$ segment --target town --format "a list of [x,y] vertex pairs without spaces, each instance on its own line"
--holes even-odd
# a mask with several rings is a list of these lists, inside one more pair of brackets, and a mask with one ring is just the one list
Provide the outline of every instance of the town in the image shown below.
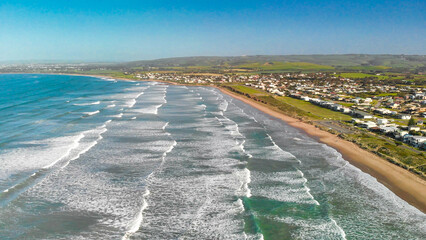
[[426,89],[424,85],[412,85],[410,81],[402,79],[397,81],[379,81],[374,78],[354,78],[342,77],[337,73],[319,73],[256,74],[254,75],[200,74],[152,73],[135,73],[136,78],[147,80],[159,80],[190,84],[241,84],[245,86],[267,92],[277,96],[286,96],[305,101],[321,107],[346,114],[352,117],[351,123],[356,127],[363,128],[408,144],[422,150],[426,150],[426,130],[423,124],[426,117]]

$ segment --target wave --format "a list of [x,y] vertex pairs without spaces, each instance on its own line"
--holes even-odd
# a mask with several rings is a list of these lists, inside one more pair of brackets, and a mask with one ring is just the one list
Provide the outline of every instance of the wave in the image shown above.
[[132,108],[136,103],[136,100],[135,99],[131,99],[131,100],[127,102],[127,106],[128,108]]
[[85,136],[82,132],[75,140],[71,147],[68,150],[64,155],[55,161],[51,163],[50,164],[43,167],[42,169],[46,169],[50,168],[56,164],[58,162],[64,159],[68,156],[70,155],[71,151],[79,146],[79,143],[81,139],[85,137]]
[[306,192],[309,196],[314,202],[316,205],[320,205],[318,201],[316,200],[315,199],[311,193],[310,192],[310,188],[306,186],[306,184],[308,180],[304,177],[304,173],[298,169],[296,167],[297,172],[300,174],[304,181],[303,184],[303,186]]
[[330,219],[338,230],[338,231],[343,239],[346,240],[346,233],[344,231],[337,223],[334,219],[330,217]]
[[224,112],[226,112],[229,104],[228,101],[224,100],[219,104],[219,109]]
[[286,155],[290,155],[293,158],[300,164],[302,164],[302,162],[292,154],[290,152],[284,151],[281,147],[280,148],[268,133],[266,133],[267,136],[273,145],[273,147],[286,154]]
[[147,189],[146,189],[142,199],[142,205],[140,210],[137,214],[133,221],[131,222],[129,230],[126,232],[122,239],[123,240],[129,239],[130,237],[140,229],[141,224],[143,220],[143,212],[148,206],[147,200],[146,199],[150,193],[151,192]]
[[93,112],[83,112],[83,114],[87,115],[85,116],[90,116],[100,113],[100,110],[97,110]]
[[244,192],[245,192],[245,196],[249,198],[252,196],[251,191],[249,187],[249,185],[251,181],[251,173],[249,169],[248,168],[244,168],[244,177],[245,175],[243,182],[242,186],[241,186]]
[[79,106],[83,106],[96,105],[100,104],[100,101],[95,101],[97,102],[85,103],[79,103],[81,104],[77,103],[76,103],[72,105]]
[[83,134],[86,135],[90,133],[92,134],[94,133],[98,136],[96,140],[90,143],[82,149],[73,157],[68,160],[61,168],[62,169],[63,169],[69,165],[71,161],[77,160],[80,156],[88,151],[97,144],[102,138],[103,140],[102,134],[106,132],[108,130],[106,127],[106,126],[110,121],[109,119],[105,124],[98,128],[97,129],[85,131]]
[[108,108],[112,108],[116,106],[115,104],[111,104],[106,107]]
[[[67,150],[61,157],[37,170],[29,176],[22,181],[5,190],[4,189],[2,193],[7,195],[4,196],[0,196],[0,200],[8,202],[19,196],[24,191],[40,182],[42,178],[51,172],[54,166],[56,166],[59,162],[66,161],[65,165],[59,168],[61,169],[65,168],[70,162],[79,158],[83,154],[89,150],[101,140],[102,138],[101,134],[107,131],[106,125],[112,121],[108,120],[101,126],[97,128],[91,130],[85,131],[77,135],[71,145]],[[81,142],[86,137],[92,134],[97,134],[98,138],[86,146]],[[17,191],[10,192],[15,189]],[[85,147],[82,149],[80,148]]]
[[162,128],[162,129],[164,132],[167,126],[168,126],[169,122],[167,122]]
[[160,165],[161,168],[164,165],[167,154],[171,152],[174,149],[177,144],[178,143],[174,140],[173,139],[173,143],[170,147],[170,148],[165,151],[162,156],[162,161]]
[[104,79],[103,80],[112,82],[116,83],[117,81],[118,80],[111,78],[107,78],[103,77],[100,79]]
[[116,115],[111,116],[117,118],[121,118],[123,115],[123,113],[120,113]]
[[248,156],[248,158],[253,158],[253,156],[249,153],[247,153],[244,146],[245,140],[243,140],[239,145],[238,142],[236,143],[240,146],[239,147],[244,154]]

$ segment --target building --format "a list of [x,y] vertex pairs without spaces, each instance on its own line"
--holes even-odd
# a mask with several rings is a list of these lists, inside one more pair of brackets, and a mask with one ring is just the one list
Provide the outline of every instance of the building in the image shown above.
[[372,119],[373,117],[373,115],[369,114],[369,113],[357,110],[353,110],[352,113],[352,115],[358,118],[365,119]]

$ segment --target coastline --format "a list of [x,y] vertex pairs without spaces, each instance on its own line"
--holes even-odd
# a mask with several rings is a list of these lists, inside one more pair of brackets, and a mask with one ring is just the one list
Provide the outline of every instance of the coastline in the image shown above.
[[424,213],[426,213],[426,181],[412,173],[385,160],[374,154],[363,149],[351,142],[342,139],[335,135],[317,128],[313,125],[309,124],[288,116],[270,107],[247,98],[222,88],[216,87],[223,93],[239,100],[269,115],[279,119],[285,122],[291,126],[301,130],[318,141],[331,147],[341,153],[344,159],[364,172],[372,176],[401,198]]
[[[273,117],[277,118],[298,129],[304,132],[318,141],[327,145],[333,148],[342,154],[343,158],[364,172],[372,176],[401,198],[424,213],[426,213],[426,181],[420,177],[408,171],[385,160],[374,154],[363,149],[351,142],[342,139],[335,135],[317,128],[313,125],[303,122],[295,118],[290,117],[278,110],[266,105],[219,87],[212,85],[202,85],[209,87],[214,87],[220,90],[221,92],[241,101]],[[130,81],[153,81],[176,85],[183,85],[194,86],[197,84],[182,84],[174,82],[153,79],[148,80],[136,79],[129,79],[104,75],[77,74],[57,73],[50,73],[52,75],[68,75],[111,78]],[[49,73],[26,73],[29,74],[49,74]],[[1,73],[4,74],[22,74],[20,73]]]

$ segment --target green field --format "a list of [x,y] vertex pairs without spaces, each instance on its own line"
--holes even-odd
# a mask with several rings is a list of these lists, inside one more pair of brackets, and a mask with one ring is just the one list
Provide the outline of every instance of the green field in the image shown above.
[[348,121],[352,119],[351,117],[345,114],[321,107],[305,101],[288,97],[283,97],[273,96],[265,92],[241,85],[228,85],[233,89],[243,93],[244,94],[248,94],[254,96],[270,105],[274,106],[283,111],[287,114],[294,117],[304,117],[311,120],[323,120],[327,119]]
[[263,91],[254,89],[254,88],[249,87],[241,85],[229,85],[233,88],[244,93],[252,94],[257,95],[266,95],[267,93]]
[[371,74],[361,73],[340,73],[335,75],[338,76],[346,78],[357,79],[373,77],[378,79],[381,80],[385,80],[390,78],[388,76],[384,76],[380,75],[381,76]]
[[[289,69],[304,70],[330,70],[335,69],[341,71],[362,71],[366,72],[375,71],[398,71],[402,72],[411,71],[415,72],[420,69],[426,66],[426,57],[423,55],[379,55],[375,54],[371,55],[363,54],[343,54],[339,55],[264,55],[219,57],[209,56],[173,58],[152,60],[137,61],[125,63],[128,68],[137,67],[176,67],[199,66],[209,66],[217,68],[238,68],[238,66],[244,66],[248,68],[259,68],[262,70],[281,70],[288,71]],[[274,63],[272,64],[265,64],[266,63]]]
[[318,106],[306,101],[293,98],[289,97],[278,97],[276,98],[285,103],[293,106],[301,110],[311,114],[317,119],[325,119],[340,120],[347,121],[353,119],[348,115]]
[[266,63],[260,62],[256,62],[252,63],[244,64],[236,66],[237,68],[254,70],[275,71],[302,71],[300,70],[311,71],[332,70],[335,68],[331,66],[330,66],[304,62],[264,62]]

